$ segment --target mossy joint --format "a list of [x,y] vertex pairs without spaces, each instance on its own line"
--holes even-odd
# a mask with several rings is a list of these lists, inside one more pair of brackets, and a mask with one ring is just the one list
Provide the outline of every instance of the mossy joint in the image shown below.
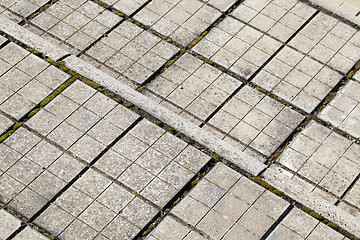
[[283,192],[277,189],[263,180],[260,176],[256,176],[258,177],[252,177],[251,180],[257,183],[266,189],[272,192],[278,196],[282,198],[286,197],[286,194]]
[[353,240],[360,240],[360,238],[359,238],[352,234],[348,232],[336,224],[332,222],[331,222],[325,218],[308,207],[304,206],[301,206],[301,210],[306,213],[333,229],[338,232],[350,239]]
[[7,131],[7,132],[0,136],[0,143],[1,143],[6,139],[14,132],[25,123],[23,122],[19,122],[15,124],[14,124],[12,128],[10,129],[12,130]]

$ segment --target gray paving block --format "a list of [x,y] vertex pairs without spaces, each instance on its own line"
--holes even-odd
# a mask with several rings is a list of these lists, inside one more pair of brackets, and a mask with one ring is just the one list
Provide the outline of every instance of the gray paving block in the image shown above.
[[100,37],[107,31],[120,21],[122,18],[118,16],[90,1],[82,1],[75,5],[64,1],[59,1],[35,17],[32,21],[35,25],[39,26],[44,32],[48,31],[66,43],[79,50],[83,50]]
[[222,103],[226,100],[226,99],[235,89],[241,85],[241,82],[225,74],[213,67],[186,53],[170,67],[165,70],[162,74],[149,84],[148,89],[158,94],[163,98],[179,106],[182,110],[186,110],[199,119],[204,120]]
[[182,239],[186,236],[190,229],[170,217],[166,217],[150,234],[150,236],[154,236],[157,239],[164,239],[169,238],[170,235],[173,239]]
[[12,177],[5,173],[6,174],[2,174],[0,178],[1,178],[0,187],[1,192],[0,197],[1,201],[7,204],[10,201],[22,191],[26,186],[21,183]]
[[[96,230],[99,231],[103,229],[116,215],[117,214],[106,207],[102,204],[95,201],[91,205],[87,207],[85,211],[80,214],[79,219],[83,221],[87,224],[92,227]],[[70,225],[74,227],[74,223]]]
[[91,169],[90,169],[83,175],[82,175],[80,179],[74,183],[74,187],[89,195],[90,197],[95,198],[99,196],[111,183],[111,180],[108,179],[95,171]]
[[3,16],[0,16],[1,20],[1,28],[3,32],[5,32],[16,39],[20,40],[25,44],[41,52],[50,57],[54,60],[57,60],[62,57],[68,54],[67,52],[54,46],[47,41],[43,39],[42,39],[35,34],[27,30],[26,30],[21,26],[20,26]]
[[147,6],[134,16],[135,19],[151,27],[162,34],[168,36],[184,46],[188,45],[221,15],[220,11],[213,8],[200,1],[195,0],[191,1],[176,1],[174,2],[157,0],[159,1],[153,1],[147,5]]
[[333,207],[337,199],[328,194],[318,190],[314,190],[314,186],[311,184],[276,166],[273,166],[263,174],[266,181],[280,190],[286,192],[287,196],[295,197],[303,204],[308,206],[317,212],[327,217],[330,221],[334,221],[341,227],[357,234],[357,224],[354,216],[347,211],[343,210],[343,208],[335,208]]
[[[294,50],[288,47],[284,47],[274,59],[269,62],[264,69],[260,71],[253,81],[263,88],[279,96],[289,102],[301,108],[309,113],[314,110],[321,101],[341,79],[343,76],[326,66],[304,55],[298,53]],[[286,61],[294,55],[296,56],[296,60]]]
[[5,210],[3,209],[0,210],[0,214],[2,221],[0,227],[1,231],[0,236],[2,239],[6,239],[8,237],[20,227],[21,223],[21,221],[15,217],[13,216]]
[[1,114],[0,115],[0,134],[2,134],[6,132],[14,123],[14,122],[5,116]]
[[18,212],[23,216],[27,218],[31,217],[41,209],[47,202],[47,200],[40,195],[36,193],[28,188],[25,188],[22,192],[17,195],[8,205],[13,208],[17,209]]
[[244,144],[254,148],[263,154],[267,156],[272,154],[285,138],[286,139],[296,127],[303,119],[302,115],[279,103],[262,93],[250,87],[245,86],[231,99],[224,106],[220,111],[215,114],[213,118],[209,120],[209,125],[225,132],[227,134],[221,133],[222,139],[228,135],[229,135]]
[[[353,143],[349,140],[314,122],[311,122],[309,126],[301,133],[294,140],[282,154],[279,160],[280,163],[299,173],[304,177],[305,177],[337,195],[341,196],[342,194],[357,175],[357,170],[359,167],[356,163],[358,158],[357,154],[354,155],[358,148],[357,144]],[[348,169],[345,171],[342,169]]]
[[269,1],[264,0],[260,1],[245,1],[235,9],[232,13],[233,16],[261,30],[266,32],[284,42],[311,16],[316,11],[314,9],[304,3],[296,1]]
[[48,238],[37,231],[27,226],[27,227],[13,238],[13,239],[20,240],[25,240],[29,239],[30,240],[46,240],[50,238]]
[[141,84],[175,54],[179,50],[175,46],[168,43],[160,38],[153,35],[134,24],[129,21],[125,21],[112,31],[107,37],[102,39],[88,51],[88,55],[95,59],[99,62],[98,66],[105,65],[134,81]]
[[360,46],[359,43],[360,36],[355,29],[336,19],[324,13],[319,13],[290,43],[290,45],[326,64],[346,74],[358,60],[359,56],[357,53]]
[[219,239],[223,237],[226,239],[236,239],[235,236],[241,232],[246,236],[253,236],[261,237],[284,211],[289,205],[287,202],[270,192],[266,191],[261,187],[252,182],[233,170],[219,162],[189,193],[186,197],[177,204],[170,212],[175,215],[187,223],[203,231],[215,239]]
[[360,119],[360,100],[359,96],[360,88],[360,83],[351,80],[339,91],[334,99],[320,112],[319,116],[324,120],[330,123],[346,132],[351,135],[358,138],[360,135],[359,123]]
[[74,217],[67,212],[63,209],[59,207],[55,204],[51,204],[39,217],[36,218],[35,223],[49,230],[50,232],[56,236],[60,234],[69,224],[71,222],[74,220]]
[[281,42],[278,41],[251,27],[246,25],[236,19],[229,17],[227,17],[221,22],[194,47],[194,51],[204,56],[226,68],[227,68],[245,78],[249,78],[256,70],[259,67],[281,46]]

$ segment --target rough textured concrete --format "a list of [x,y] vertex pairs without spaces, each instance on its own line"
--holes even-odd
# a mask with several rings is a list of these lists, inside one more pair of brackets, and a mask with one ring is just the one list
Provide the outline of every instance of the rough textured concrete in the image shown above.
[[200,0],[106,0],[102,2],[86,0],[61,0],[49,2],[42,0],[0,0],[0,217],[0,239],[46,239],[51,236],[61,239],[196,239],[359,239],[360,211],[359,82],[360,36],[355,17],[343,19],[348,6],[356,1],[330,1],[340,8],[329,8],[332,14],[312,6],[309,1],[287,0],[204,1]]

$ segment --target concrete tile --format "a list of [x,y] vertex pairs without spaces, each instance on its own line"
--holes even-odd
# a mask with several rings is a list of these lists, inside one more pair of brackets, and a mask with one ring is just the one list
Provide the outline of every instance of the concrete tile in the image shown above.
[[66,183],[66,182],[58,178],[54,175],[46,171],[45,171],[28,186],[28,187],[48,200],[50,200],[59,192],[65,187]]
[[90,239],[94,238],[97,234],[97,231],[96,231],[88,225],[81,221],[77,219],[71,224],[71,225],[66,228],[62,234],[64,236],[66,236],[73,239]]
[[141,194],[142,194],[151,201],[161,207],[163,207],[168,203],[169,199],[172,199],[176,194],[178,190],[171,185],[164,181],[159,178],[155,178],[142,190]]
[[103,229],[116,215],[117,214],[106,207],[102,204],[95,201],[89,206],[87,208],[84,212],[80,214],[79,219],[83,221],[87,224],[92,227],[96,230],[99,231]]
[[97,161],[94,166],[105,172],[108,175],[114,178],[116,178],[120,176],[125,170],[128,166],[130,166],[132,162],[121,155],[110,149],[110,150]]
[[81,176],[74,184],[73,186],[78,189],[89,195],[90,197],[95,198],[101,194],[111,183],[111,181],[95,171],[91,169],[89,169],[86,173]]
[[138,198],[134,198],[122,212],[120,215],[122,217],[133,223],[133,225],[138,226],[136,227],[141,228],[145,226],[155,215],[158,211],[158,210],[153,207],[153,206]]
[[0,224],[1,233],[0,237],[4,239],[5,239],[10,236],[13,232],[19,228],[21,224],[21,221],[15,217],[13,216],[5,210],[3,209],[0,210],[0,214],[2,221],[1,226]]
[[37,219],[36,217],[35,223],[43,227],[43,228],[50,229],[50,232],[54,234],[55,235],[59,235],[65,228],[70,223],[74,220],[74,217],[72,216],[68,213],[54,204],[51,204]]
[[182,219],[188,223],[189,223],[194,226],[201,220],[210,209],[210,208],[206,206],[200,202],[189,196],[190,197],[185,197],[182,201],[171,210],[171,212]]
[[5,173],[1,176],[0,189],[1,191],[0,198],[2,202],[7,203],[10,201],[22,191],[26,186]]
[[1,154],[0,159],[0,169],[3,171],[5,171],[13,165],[17,161],[23,156],[4,144],[1,144],[0,147]]
[[32,240],[38,240],[36,239],[42,240],[46,240],[50,238],[48,238],[37,231],[29,227],[26,227],[26,228],[14,237],[14,239],[19,240],[23,240],[27,239]]
[[69,155],[65,153],[55,161],[47,170],[54,174],[61,179],[67,182],[69,182],[84,168],[84,164],[80,163],[80,162]]
[[116,213],[119,213],[122,209],[126,207],[126,206],[134,197],[135,196],[120,186],[116,184],[113,183],[98,197],[97,201],[98,201]]
[[[120,216],[117,216],[102,232],[106,237],[110,238],[115,237],[113,238],[124,239],[133,239],[136,235],[140,229],[132,223],[125,219]],[[117,227],[122,225],[122,228]]]
[[189,228],[188,228],[170,217],[166,217],[150,234],[159,239],[165,239],[170,237],[168,236],[172,236],[172,238],[177,239],[183,239],[189,231]]
[[[86,209],[94,200],[90,197],[79,190],[73,187],[71,187],[63,193],[55,202],[55,205],[63,209],[69,213],[73,216],[76,217]],[[70,222],[66,223],[69,224]]]
[[13,199],[8,205],[13,208],[17,209],[19,213],[27,218],[31,217],[43,207],[47,202],[47,200],[40,195],[34,192],[28,188],[25,188],[22,192]]
[[358,111],[359,99],[355,96],[360,89],[360,85],[355,81],[351,81],[345,85],[345,86],[329,104],[328,106],[324,108],[322,112],[318,115],[323,119],[333,124],[351,135],[356,137],[360,136],[360,132],[358,129],[357,124],[359,117]]
[[[200,222],[197,226],[201,230],[205,232],[215,239],[218,239],[222,237],[231,226],[232,226],[233,222],[214,211],[210,211]],[[220,225],[217,223],[221,222],[222,224]]]
[[145,186],[151,182],[151,181],[155,176],[143,168],[139,166],[136,164],[132,164],[123,174],[122,173],[118,179],[118,180],[127,186],[133,189],[138,192],[142,191],[145,187]]

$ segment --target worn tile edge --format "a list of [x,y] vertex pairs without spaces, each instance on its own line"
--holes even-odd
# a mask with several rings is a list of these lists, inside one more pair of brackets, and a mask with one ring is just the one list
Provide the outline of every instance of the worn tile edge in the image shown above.
[[322,0],[302,0],[302,1],[310,3],[310,5],[317,6],[323,9],[324,9],[330,13],[350,22],[354,24],[359,28],[360,28],[360,19],[354,16],[349,13],[347,13],[344,11],[335,6],[328,3]]
[[0,16],[0,30],[17,40],[29,46],[56,61],[70,54],[68,52],[57,47],[48,41],[33,33],[4,16]]

